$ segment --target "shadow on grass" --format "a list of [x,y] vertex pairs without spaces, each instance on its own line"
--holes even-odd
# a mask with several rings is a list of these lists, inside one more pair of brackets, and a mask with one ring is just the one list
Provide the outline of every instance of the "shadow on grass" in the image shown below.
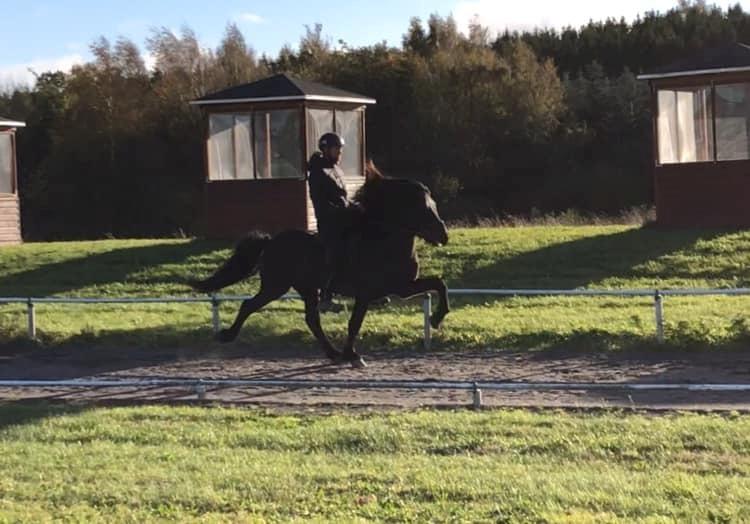
[[178,264],[191,257],[208,254],[217,250],[231,247],[231,243],[218,241],[195,240],[178,244],[168,243],[115,249],[101,253],[87,255],[62,261],[45,264],[35,268],[0,277],[0,296],[40,297],[73,292],[80,289],[98,285],[104,286],[124,282],[133,273],[164,264]]
[[[466,269],[458,280],[463,288],[517,288],[572,289],[594,285],[602,280],[614,278],[631,279],[645,276],[637,267],[661,257],[693,247],[700,240],[711,240],[736,231],[724,230],[668,230],[650,227],[627,230],[611,234],[604,234],[552,245],[499,260],[489,265]],[[721,271],[711,273],[712,278],[737,278],[737,267],[731,266]],[[750,281],[750,274],[739,275]],[[692,274],[685,276],[696,277]]]
[[[498,288],[554,288],[565,289],[589,286],[608,278],[636,278],[644,276],[638,266],[666,255],[688,249],[701,240],[710,240],[735,231],[731,230],[666,230],[654,228],[641,228],[599,235],[551,245],[527,252],[499,259],[488,265],[477,266],[484,257],[479,251],[475,259],[469,256],[464,265],[464,270],[450,283],[455,287]],[[178,264],[192,257],[208,254],[220,249],[231,248],[231,243],[224,241],[193,240],[182,244],[167,243],[147,246],[117,248],[109,251],[46,264],[39,267],[0,277],[0,296],[44,296],[67,293],[83,288],[99,285],[103,286],[121,283],[134,273],[165,264]],[[733,265],[720,269],[712,268],[711,278],[741,277],[750,282],[750,274],[737,275],[737,267]],[[683,275],[670,273],[670,277],[696,277],[686,269]],[[159,276],[159,282],[165,282],[165,276]],[[185,277],[175,274],[175,279],[180,280]]]
[[48,418],[66,415],[73,415],[81,413],[87,410],[87,406],[76,404],[57,405],[42,401],[28,402],[0,401],[0,432],[14,426],[20,426],[36,422]]

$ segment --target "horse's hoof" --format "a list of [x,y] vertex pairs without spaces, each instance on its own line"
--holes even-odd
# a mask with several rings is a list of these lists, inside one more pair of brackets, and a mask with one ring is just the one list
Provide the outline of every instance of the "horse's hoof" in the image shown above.
[[224,343],[228,343],[233,341],[236,339],[236,335],[231,330],[227,329],[223,329],[217,334],[216,338],[219,342]]
[[362,357],[359,357],[354,360],[351,361],[351,364],[352,368],[357,369],[363,369],[367,367],[366,363]]
[[433,329],[438,330],[441,328],[445,315],[432,315],[430,319],[430,324]]
[[326,355],[331,362],[335,364],[339,364],[343,362],[343,355],[341,352],[335,351],[329,351],[325,353],[327,354]]

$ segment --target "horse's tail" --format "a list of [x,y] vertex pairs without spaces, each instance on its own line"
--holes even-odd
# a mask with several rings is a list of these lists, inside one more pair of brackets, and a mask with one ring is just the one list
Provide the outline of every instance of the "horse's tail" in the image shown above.
[[208,293],[219,290],[253,275],[258,269],[261,255],[272,237],[261,233],[252,233],[236,245],[233,255],[209,278],[202,280],[188,282],[194,289],[201,292]]

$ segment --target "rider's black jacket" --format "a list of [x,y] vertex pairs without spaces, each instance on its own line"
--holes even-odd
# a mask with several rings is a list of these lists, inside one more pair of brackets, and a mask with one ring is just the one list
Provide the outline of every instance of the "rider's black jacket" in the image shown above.
[[329,232],[335,234],[351,227],[352,215],[355,207],[348,197],[343,178],[343,172],[339,166],[326,158],[319,151],[311,157],[308,167],[308,181],[311,197],[318,225],[318,229],[322,236],[328,236]]

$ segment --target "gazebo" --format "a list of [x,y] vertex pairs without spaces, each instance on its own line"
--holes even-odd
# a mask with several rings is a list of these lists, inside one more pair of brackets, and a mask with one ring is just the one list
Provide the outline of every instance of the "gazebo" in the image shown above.
[[750,46],[736,43],[730,45],[707,50],[685,59],[640,75],[639,79],[648,80],[651,87],[653,112],[654,180],[657,220],[660,225],[687,227],[749,227],[750,221]]
[[365,106],[376,101],[365,96],[280,74],[251,83],[232,87],[203,97],[190,103],[200,107],[206,116],[205,164],[206,178],[203,206],[202,229],[207,236],[222,238],[236,237],[254,229],[273,233],[287,229],[316,230],[316,224],[306,181],[306,162],[316,149],[319,137],[326,132],[335,131],[344,137],[346,144],[342,163],[348,189],[353,192],[364,182],[365,148]]
[[25,127],[25,123],[0,116],[0,245],[17,244],[22,242],[20,212],[20,206],[18,194],[16,153],[15,140],[15,132],[17,128]]

